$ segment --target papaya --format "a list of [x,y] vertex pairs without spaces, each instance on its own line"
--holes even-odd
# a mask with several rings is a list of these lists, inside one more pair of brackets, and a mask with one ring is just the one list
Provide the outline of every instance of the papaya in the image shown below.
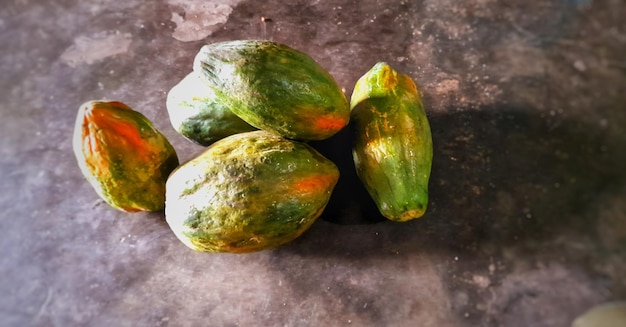
[[403,222],[424,216],[428,203],[428,184],[432,165],[433,147],[429,122],[416,84],[409,76],[398,72],[384,62],[379,62],[357,81],[350,101],[351,111],[351,121],[354,125],[355,139],[352,151],[355,167],[359,178],[376,204],[381,214],[390,220]]
[[179,164],[176,152],[164,135],[160,133],[144,115],[134,110],[124,103],[112,101],[90,101],[83,104],[78,111],[73,137],[73,150],[82,173],[99,196],[112,207],[126,212],[149,211],[159,211],[164,209],[165,199],[165,183],[168,176]]
[[233,134],[251,131],[256,129],[231,112],[225,105],[214,101],[216,94],[201,79],[199,73],[191,72],[170,90],[167,96],[166,105],[171,124],[176,131],[188,140],[203,146],[207,146],[220,139]]
[[285,45],[269,41],[247,40],[221,42],[204,45],[197,54],[194,60],[193,69],[201,74],[202,78],[216,93],[216,102],[225,105],[234,113],[252,126],[279,134],[287,138],[299,140],[322,140],[330,137],[347,125],[350,115],[348,100],[331,75],[308,55]]
[[197,157],[183,164],[172,173],[166,184],[166,221],[178,239],[191,249],[206,252],[224,252],[241,253],[257,251],[283,245],[295,239],[308,229],[322,213],[339,178],[339,171],[333,162],[324,157],[306,143],[290,140],[271,132],[261,130],[232,135],[215,142]]

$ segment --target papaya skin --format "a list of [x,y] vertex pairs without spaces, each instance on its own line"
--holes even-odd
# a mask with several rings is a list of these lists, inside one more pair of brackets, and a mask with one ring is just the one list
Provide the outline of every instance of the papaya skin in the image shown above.
[[145,116],[121,102],[109,101],[89,101],[81,106],[78,112],[73,138],[73,148],[79,168],[89,183],[103,200],[111,206],[119,210],[128,212],[149,211],[159,211],[164,209],[165,197],[165,182],[169,174],[179,163],[175,150],[169,142],[152,124]]
[[205,152],[176,169],[167,181],[165,218],[174,233],[186,246],[197,251],[244,253],[277,247],[292,241],[305,232],[322,213],[339,178],[339,170],[335,165],[307,144],[286,139],[274,133],[263,131],[254,131],[230,136],[213,143]]
[[393,221],[403,222],[422,217],[426,211],[428,203],[428,189],[433,153],[433,147],[429,123],[416,85],[410,77],[399,73],[385,63],[378,63],[357,81],[351,100],[351,119],[355,126],[356,136],[352,152],[357,173],[382,215]]
[[216,102],[224,104],[234,113],[252,126],[279,134],[287,138],[299,140],[323,140],[333,135],[348,124],[350,113],[349,105],[345,95],[337,85],[333,77],[308,55],[284,45],[268,41],[242,40],[215,43],[203,46],[195,58],[193,68],[214,91],[217,97]]
[[171,124],[176,131],[187,139],[202,146],[207,146],[220,139],[233,134],[252,131],[256,129],[231,112],[225,105],[215,102],[215,94],[201,79],[199,73],[193,72],[185,77],[168,92],[166,104]]

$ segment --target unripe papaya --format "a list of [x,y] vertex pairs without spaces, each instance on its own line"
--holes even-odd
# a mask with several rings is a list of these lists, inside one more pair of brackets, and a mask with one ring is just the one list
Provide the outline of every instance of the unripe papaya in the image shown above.
[[409,76],[399,73],[383,62],[377,64],[357,81],[351,100],[351,120],[355,125],[356,137],[353,149],[353,157],[358,176],[373,199],[382,215],[393,221],[406,221],[420,217],[426,212],[428,201],[428,184],[432,165],[433,149],[430,127],[417,86]]
[[201,79],[199,73],[193,72],[185,77],[168,92],[166,104],[171,124],[177,132],[189,140],[200,145],[207,146],[220,139],[233,134],[255,130],[256,129],[231,112],[228,107],[215,101],[215,93]]
[[91,101],[82,105],[79,110],[73,136],[73,149],[80,169],[87,180],[103,200],[114,208],[127,212],[146,211],[158,211],[164,209],[165,197],[165,183],[168,176],[179,164],[175,150],[166,138],[153,125],[145,116],[121,102],[99,101]]
[[241,40],[216,43],[203,46],[196,56],[193,68],[214,91],[217,96],[216,102],[223,104],[235,114],[253,126],[282,135],[287,138],[301,140],[321,140],[332,136],[344,127],[349,121],[350,111],[347,99],[331,75],[308,55],[284,45],[269,41]]
[[178,238],[191,249],[207,252],[232,252],[239,253],[256,251],[279,246],[297,238],[321,215],[339,178],[339,172],[334,163],[327,159],[307,144],[286,139],[276,134],[265,131],[254,131],[232,135],[215,142],[202,154],[177,168],[167,181],[166,205],[165,213],[167,223]]

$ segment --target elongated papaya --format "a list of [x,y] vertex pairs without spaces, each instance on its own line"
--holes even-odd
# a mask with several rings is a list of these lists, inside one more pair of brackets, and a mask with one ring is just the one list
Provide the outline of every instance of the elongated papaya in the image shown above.
[[324,157],[307,144],[286,139],[276,134],[265,131],[254,131],[232,135],[215,142],[200,155],[176,169],[167,181],[166,204],[165,212],[167,223],[178,238],[191,249],[207,252],[230,252],[241,253],[261,250],[278,246],[292,241],[308,229],[324,210],[340,174],[334,163]]
[[79,110],[73,136],[73,148],[80,170],[99,196],[114,208],[127,212],[146,211],[158,211],[164,209],[165,199],[165,183],[168,176],[179,164],[175,150],[166,138],[153,125],[145,116],[121,102],[101,101],[91,101],[82,105]]
[[257,128],[277,133],[287,138],[301,140],[320,140],[328,138],[343,128],[349,121],[350,111],[347,99],[331,75],[308,55],[284,45],[268,41],[242,40],[216,43],[203,46],[195,57],[193,70],[201,74],[203,79],[214,91],[217,96],[216,102],[224,105],[245,121]]
[[200,145],[207,146],[216,141],[227,136],[238,133],[252,131],[256,129],[231,112],[226,106],[215,101],[215,93],[201,79],[199,73],[193,72],[185,77],[168,92],[166,104],[171,124],[177,132],[189,140]]
[[428,201],[428,185],[431,169],[433,149],[430,127],[416,84],[409,76],[399,73],[383,62],[377,64],[357,81],[351,100],[351,120],[355,126],[356,136],[353,148],[353,157],[358,176],[373,199],[382,215],[393,221],[406,221],[420,217],[426,212]]

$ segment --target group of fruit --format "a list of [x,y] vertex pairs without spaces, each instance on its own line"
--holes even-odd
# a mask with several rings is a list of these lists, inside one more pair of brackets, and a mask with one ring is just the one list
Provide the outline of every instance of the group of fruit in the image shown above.
[[432,158],[432,144],[429,126],[416,85],[410,77],[399,73],[384,63],[379,63],[359,79],[349,102],[330,74],[306,54],[284,45],[268,41],[245,40],[216,43],[203,46],[195,58],[192,72],[169,91],[166,105],[173,128],[186,138],[208,148],[196,158],[180,165],[174,148],[146,117],[121,102],[95,101],[87,102],[80,108],[74,132],[74,149],[81,171],[100,196],[112,207],[128,212],[165,210],[166,221],[179,240],[192,249],[210,252],[249,252],[282,245],[298,237],[321,215],[339,178],[338,166],[308,145],[307,141],[327,139],[352,122],[356,132],[352,153],[358,176],[383,215],[393,221],[405,221],[423,216],[428,200],[428,183]]

